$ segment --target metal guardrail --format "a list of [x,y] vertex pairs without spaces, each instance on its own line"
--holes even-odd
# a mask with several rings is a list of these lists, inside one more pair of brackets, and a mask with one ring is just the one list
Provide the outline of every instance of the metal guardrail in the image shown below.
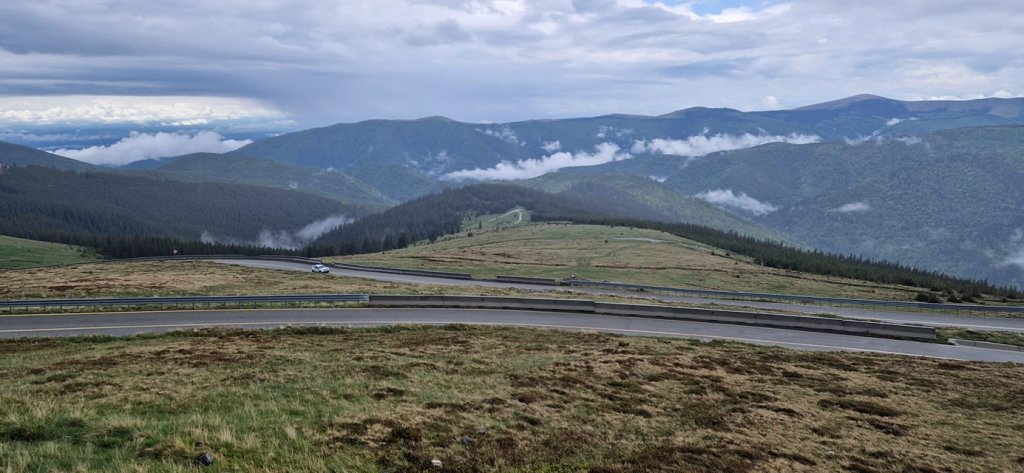
[[377,272],[416,276],[435,277],[449,279],[472,280],[474,279],[472,275],[468,273],[449,272],[425,270],[401,269],[358,265],[343,263],[328,263],[328,266],[335,268],[360,271]]
[[513,297],[428,295],[416,296],[388,295],[370,296],[369,307],[418,307],[472,309],[484,308],[541,311],[559,311],[633,317],[744,325],[782,329],[836,333],[859,336],[894,337],[899,338],[933,340],[937,337],[935,327],[930,327],[884,322],[837,319],[820,317],[665,306],[609,303],[572,299],[546,299]]
[[971,304],[942,304],[914,302],[889,301],[847,298],[836,298],[779,294],[692,289],[593,281],[568,279],[560,281],[562,285],[571,286],[601,287],[627,290],[677,293],[701,297],[733,298],[750,299],[766,299],[778,301],[829,304],[841,304],[899,308],[962,311],[1024,313],[1024,307],[1018,306],[991,306]]
[[0,309],[6,308],[13,312],[14,308],[115,307],[165,306],[232,304],[324,302],[351,302],[366,303],[373,307],[426,307],[460,309],[483,308],[540,311],[557,311],[637,317],[746,325],[797,330],[829,332],[863,336],[879,336],[935,340],[935,328],[892,323],[859,321],[803,316],[672,307],[667,306],[605,303],[588,300],[474,296],[423,296],[344,294],[316,294],[307,295],[207,296],[64,299],[48,299],[0,301]]
[[197,296],[163,297],[111,298],[61,299],[16,300],[0,301],[0,309],[64,307],[98,307],[155,306],[198,304],[236,304],[259,303],[346,302],[354,302],[369,303],[369,295],[363,294],[318,294],[314,295],[227,296]]

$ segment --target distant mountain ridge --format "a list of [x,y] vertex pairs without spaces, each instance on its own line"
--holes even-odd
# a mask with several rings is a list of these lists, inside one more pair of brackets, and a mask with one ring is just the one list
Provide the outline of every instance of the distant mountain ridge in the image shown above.
[[793,134],[815,136],[824,141],[836,141],[876,136],[895,136],[964,127],[1024,124],[1024,98],[957,101],[900,101],[872,95],[861,95],[789,110],[746,112],[725,108],[694,107],[657,116],[645,116],[616,114],[594,117],[535,120],[494,124],[459,122],[445,117],[431,117],[415,120],[369,120],[290,133],[258,141],[231,153],[321,169],[333,168],[345,171],[369,164],[399,165],[435,180],[453,171],[493,167],[502,162],[514,163],[551,155],[558,152],[592,152],[598,144],[613,143],[625,152],[643,155],[634,145],[647,140],[684,140],[702,136],[729,135],[781,136]]
[[[724,108],[691,107],[657,116],[614,114],[595,117],[532,120],[506,123],[466,123],[438,116],[414,120],[374,120],[316,128],[262,139],[225,155],[205,154],[142,162],[117,172],[194,183],[254,184],[262,188],[310,193],[369,210],[379,210],[448,188],[464,186],[478,181],[453,179],[456,171],[481,170],[476,176],[498,179],[523,178],[511,184],[557,193],[576,202],[592,202],[613,214],[661,221],[695,223],[837,252],[890,260],[965,277],[983,277],[999,284],[1024,285],[1024,227],[1019,209],[1024,207],[1024,177],[1020,170],[1024,148],[1024,98],[965,100],[903,101],[865,94],[793,109],[747,112]],[[68,169],[101,170],[93,166],[24,147],[0,147],[0,160]]]

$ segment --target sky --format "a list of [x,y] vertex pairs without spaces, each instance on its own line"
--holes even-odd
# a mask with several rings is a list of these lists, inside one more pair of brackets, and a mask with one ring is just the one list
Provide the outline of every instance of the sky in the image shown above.
[[376,118],[412,118],[439,115],[470,122],[498,122],[622,113],[657,115],[692,106],[727,107],[743,110],[790,108],[866,92],[903,100],[1024,96],[1024,5],[1019,1],[890,0],[695,1],[667,0],[169,0],[3,0],[0,9],[0,139],[29,130],[116,126],[128,132],[143,124],[189,130],[193,138],[206,129],[234,139],[238,130],[289,130]]

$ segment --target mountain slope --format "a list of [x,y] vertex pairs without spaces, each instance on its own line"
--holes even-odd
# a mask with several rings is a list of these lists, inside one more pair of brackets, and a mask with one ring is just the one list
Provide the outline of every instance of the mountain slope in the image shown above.
[[291,133],[255,142],[232,153],[317,168],[334,168],[345,171],[369,164],[400,164],[424,173],[435,175],[455,170],[486,165],[506,159],[528,157],[516,145],[480,130],[478,125],[461,123],[442,118],[428,118],[417,120],[373,120],[350,124],[343,124]]
[[1011,264],[1024,254],[1024,195],[1021,184],[1024,180],[1024,126],[955,129],[913,138],[874,140],[862,144],[828,143],[798,146],[778,144],[704,157],[669,179],[665,184],[689,196],[713,190],[729,190],[780,208],[758,220],[815,248],[845,253],[861,254],[969,277],[983,277],[999,284],[1014,284],[1024,288],[1024,271],[1020,264]]
[[348,204],[363,206],[373,209],[381,209],[397,203],[370,186],[344,173],[288,165],[275,161],[251,158],[235,155],[226,155],[211,153],[198,153],[173,158],[147,174],[179,180],[202,182],[231,182],[258,185],[283,189],[298,190],[335,199]]
[[619,208],[618,215],[647,215],[647,219],[665,222],[686,223],[731,231],[755,237],[783,241],[789,241],[780,234],[746,218],[719,208],[704,201],[681,194],[650,178],[626,174],[579,175],[562,172],[556,172],[530,180],[516,182],[517,184],[572,198],[582,202],[599,202],[605,207]]
[[99,168],[90,164],[60,156],[24,146],[4,142],[0,141],[0,164],[4,164],[8,166],[43,166],[57,169],[81,171],[98,170]]
[[0,175],[0,234],[43,240],[71,236],[79,238],[102,236],[154,236],[193,240],[215,238],[225,241],[256,242],[264,231],[271,232],[263,236],[280,236],[280,231],[292,236],[308,224],[337,215],[353,216],[360,210],[326,198],[292,191],[225,183],[186,183],[110,173],[77,173],[37,167],[16,167]]
[[396,163],[366,163],[348,171],[349,175],[375,189],[390,199],[397,202],[404,202],[414,198],[441,190],[447,185],[439,181],[435,178],[409,167]]

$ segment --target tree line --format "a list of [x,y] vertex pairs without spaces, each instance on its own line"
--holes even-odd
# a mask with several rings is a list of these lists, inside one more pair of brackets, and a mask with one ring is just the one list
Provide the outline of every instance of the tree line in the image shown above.
[[842,255],[798,248],[783,243],[756,238],[698,225],[679,223],[665,223],[626,219],[600,218],[596,219],[574,219],[573,223],[633,227],[661,231],[702,243],[754,259],[755,263],[768,267],[821,275],[842,277],[874,282],[928,288],[934,291],[973,297],[990,294],[1011,299],[1021,299],[1024,295],[1020,290],[1007,286],[994,286],[983,280],[959,278],[935,271],[924,270],[883,260],[876,260],[855,255]]

